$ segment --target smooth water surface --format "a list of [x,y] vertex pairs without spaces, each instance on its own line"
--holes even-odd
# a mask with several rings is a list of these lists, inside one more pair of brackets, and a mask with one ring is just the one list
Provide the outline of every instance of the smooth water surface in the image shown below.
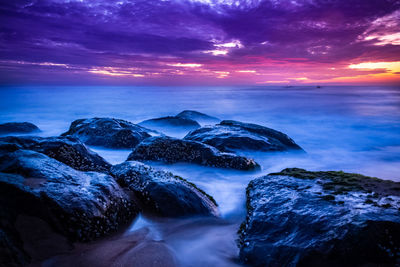
[[[400,181],[400,87],[290,87],[104,87],[54,87],[53,86],[0,87],[0,123],[12,121],[30,121],[43,130],[42,136],[58,135],[67,130],[72,121],[79,118],[100,117],[115,117],[137,123],[143,120],[161,116],[174,115],[185,109],[197,110],[222,119],[230,119],[260,124],[286,133],[307,152],[307,154],[275,153],[245,153],[260,163],[262,170],[258,172],[244,172],[211,168],[182,163],[171,165],[151,163],[154,167],[171,171],[193,182],[215,198],[222,214],[223,222],[205,224],[198,220],[153,220],[142,218],[133,223],[131,231],[146,227],[150,229],[155,239],[164,240],[175,253],[179,262],[184,266],[225,265],[235,265],[232,259],[238,254],[235,242],[237,227],[243,219],[245,212],[245,187],[250,180],[258,176],[290,167],[299,167],[311,170],[340,170],[388,179]],[[93,149],[113,164],[124,161],[129,154],[130,150],[110,150],[97,147]],[[172,234],[169,229],[180,228]]]

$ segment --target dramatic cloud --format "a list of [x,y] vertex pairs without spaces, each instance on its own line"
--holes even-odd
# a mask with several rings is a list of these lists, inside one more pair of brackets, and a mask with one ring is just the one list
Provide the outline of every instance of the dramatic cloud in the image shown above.
[[0,3],[0,83],[84,83],[139,84],[304,84],[353,82],[358,83],[400,83],[398,64],[400,60],[400,0],[234,0],[156,0],[115,0],[13,0]]

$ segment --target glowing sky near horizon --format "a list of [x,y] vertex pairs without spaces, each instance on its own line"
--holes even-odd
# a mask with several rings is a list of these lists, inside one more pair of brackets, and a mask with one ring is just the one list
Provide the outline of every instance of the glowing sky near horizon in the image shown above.
[[156,0],[140,0],[136,1],[118,0],[16,0],[1,2],[0,7],[0,84],[115,84],[216,85],[327,84],[400,84],[400,0],[214,0]]

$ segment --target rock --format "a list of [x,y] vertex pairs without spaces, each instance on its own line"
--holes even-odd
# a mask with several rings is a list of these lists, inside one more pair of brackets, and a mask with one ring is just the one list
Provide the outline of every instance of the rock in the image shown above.
[[169,116],[165,117],[162,117],[143,121],[139,123],[139,125],[162,132],[166,134],[173,135],[179,135],[183,136],[190,131],[201,127],[199,123],[191,119],[183,118],[175,116]]
[[185,140],[191,140],[205,143],[215,147],[224,152],[237,152],[242,150],[259,151],[277,151],[298,150],[302,150],[302,148],[296,144],[293,140],[286,135],[278,131],[269,128],[254,124],[238,122],[238,121],[225,120],[214,126],[206,126],[193,131],[184,137]]
[[13,224],[13,220],[10,220],[10,216],[8,208],[0,206],[0,242],[0,266],[22,266],[27,265],[30,259],[29,255],[23,250],[23,244]]
[[39,132],[40,130],[37,126],[31,123],[27,122],[12,122],[8,123],[0,124],[0,133],[1,135],[8,134],[13,134],[18,133],[25,134],[30,133]]
[[111,168],[111,174],[121,186],[134,192],[135,196],[143,203],[143,209],[161,216],[171,217],[188,216],[194,215],[217,216],[218,212],[216,205],[215,200],[203,191],[197,188],[194,184],[190,183],[182,178],[169,172],[157,170],[140,162],[132,161],[127,161],[123,163],[116,165]]
[[245,263],[251,266],[393,266],[400,263],[400,183],[386,181],[360,175],[340,172],[310,172],[296,168],[286,169],[281,172],[258,178],[250,182],[247,188],[247,216],[239,231],[240,239],[240,259]]
[[228,153],[223,153],[211,146],[199,142],[168,137],[164,136],[165,137],[152,137],[145,140],[138,145],[128,157],[128,160],[137,160],[162,161],[168,163],[185,162],[198,164],[207,166],[223,168],[229,168],[241,170],[253,170],[259,168],[259,166],[254,160]]
[[220,122],[221,120],[215,117],[210,116],[206,114],[192,110],[185,110],[176,115],[176,117],[193,120],[201,124],[215,124]]
[[164,240],[158,241],[154,241],[147,226],[142,228],[132,233],[125,233],[122,235],[117,235],[110,238],[103,239],[98,242],[92,242],[84,247],[78,247],[70,253],[57,256],[46,262],[51,261],[51,266],[63,267],[78,266],[94,266],[98,267],[121,266],[170,267],[183,266],[178,264],[173,250],[168,246]]
[[21,136],[17,137],[13,136],[9,136],[0,138],[0,151],[8,150],[10,152],[20,149],[27,149],[42,153],[63,163],[75,169],[82,171],[92,171],[107,172],[112,165],[109,163],[96,153],[87,148],[80,140],[70,136],[62,137],[47,137],[47,138],[27,136]]
[[78,171],[41,153],[27,150],[17,150],[17,151],[0,155],[0,209],[7,208],[9,220],[16,221],[18,216],[23,215],[39,218],[50,225],[55,231],[71,240],[87,241],[100,237],[117,230],[119,226],[128,222],[138,211],[132,200],[123,190],[112,177],[106,174],[94,172],[84,172]]
[[146,138],[150,137],[153,132],[147,129],[124,120],[109,118],[93,118],[89,119],[79,119],[72,122],[68,131],[62,134],[62,136],[72,136],[78,138],[87,145],[98,146],[109,148],[132,148]]

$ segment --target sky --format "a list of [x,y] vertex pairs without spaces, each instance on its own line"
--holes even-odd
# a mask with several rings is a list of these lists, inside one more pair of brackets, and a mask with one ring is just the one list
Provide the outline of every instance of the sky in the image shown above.
[[381,84],[400,84],[400,0],[179,0],[135,0],[0,0],[0,84],[65,84],[200,85],[252,85],[351,84],[358,85]]

